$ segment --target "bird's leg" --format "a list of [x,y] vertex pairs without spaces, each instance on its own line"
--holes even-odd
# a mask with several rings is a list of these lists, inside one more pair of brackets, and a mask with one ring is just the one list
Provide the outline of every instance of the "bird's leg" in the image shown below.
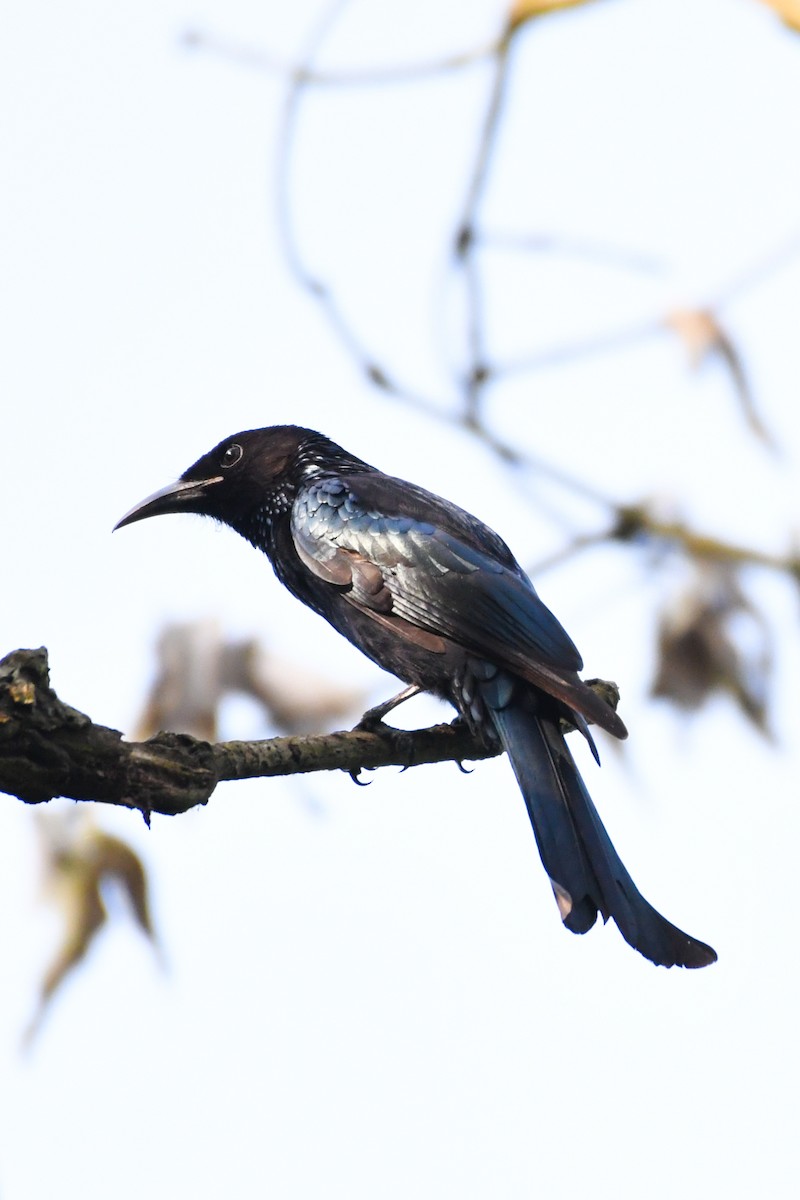
[[382,724],[388,713],[401,704],[421,692],[422,688],[417,685],[410,685],[388,700],[367,710],[356,725],[356,729],[369,731]]

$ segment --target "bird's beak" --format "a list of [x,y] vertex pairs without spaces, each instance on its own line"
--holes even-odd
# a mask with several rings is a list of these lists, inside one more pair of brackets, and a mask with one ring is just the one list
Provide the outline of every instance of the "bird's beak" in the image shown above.
[[185,512],[204,512],[203,508],[197,508],[197,502],[206,498],[209,488],[223,481],[222,475],[203,480],[179,480],[160,489],[136,505],[114,526],[114,530],[143,519],[158,515]]

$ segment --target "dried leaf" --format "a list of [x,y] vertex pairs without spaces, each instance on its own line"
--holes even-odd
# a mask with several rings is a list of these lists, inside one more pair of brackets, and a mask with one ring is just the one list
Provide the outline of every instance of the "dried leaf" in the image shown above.
[[776,12],[776,13],[788,27],[796,31],[800,32],[800,0],[761,0],[761,2],[766,4]]
[[216,622],[208,620],[166,626],[160,635],[157,644],[158,672],[135,732],[137,738],[144,739],[162,730],[188,733],[203,740],[214,741],[217,736],[217,712],[222,696],[220,659],[222,646],[221,632]]
[[679,336],[687,349],[691,365],[694,369],[699,366],[709,353],[719,348],[723,335],[716,317],[712,311],[707,309],[679,309],[668,314],[665,319],[665,324]]
[[736,572],[731,566],[701,566],[691,584],[662,612],[658,640],[658,666],[651,692],[689,711],[697,710],[716,692],[728,692],[746,717],[766,736],[770,736],[767,723],[766,700],[772,665],[771,641],[765,620],[741,590]]
[[28,1045],[39,1028],[52,998],[73,969],[87,954],[97,934],[107,921],[108,915],[102,896],[102,886],[109,878],[118,881],[130,901],[137,922],[152,943],[156,942],[149,910],[146,873],[140,859],[127,844],[99,829],[88,815],[77,810],[42,814],[37,823],[45,862],[44,885],[62,917],[62,935],[52,960],[43,977],[37,1009],[25,1034],[25,1041]]
[[721,324],[715,313],[709,309],[678,309],[667,315],[665,325],[678,335],[686,348],[692,368],[699,368],[708,357],[716,356],[723,362],[732,380],[742,413],[751,431],[772,450],[776,449],[775,443],[757,411],[751,387],[746,373],[741,355],[734,341]]
[[263,707],[266,719],[279,731],[290,733],[317,731],[334,720],[363,707],[364,695],[268,652],[254,639],[238,642],[225,641],[217,622],[207,620],[167,626],[158,641],[159,670],[136,731],[137,738],[146,738],[161,730],[188,733],[212,742],[218,736],[218,708],[227,694],[236,693],[249,695]]
[[520,26],[532,18],[544,15],[559,10],[577,6],[588,2],[588,0],[514,0],[509,15],[507,29],[508,33],[512,33]]
[[118,882],[130,903],[136,922],[151,942],[155,943],[155,933],[149,909],[148,884],[145,869],[138,855],[123,841],[97,829],[87,844],[86,857],[93,867],[99,884],[103,883],[110,878]]
[[99,881],[92,865],[79,855],[64,853],[53,862],[55,876],[53,891],[64,922],[62,940],[50,965],[45,974],[41,990],[42,1003],[49,999],[69,972],[86,954],[96,934],[106,921],[107,915],[99,890]]
[[301,667],[292,661],[269,653],[255,640],[225,646],[222,667],[225,690],[242,692],[260,701],[274,725],[285,733],[299,733],[317,731],[337,719],[364,709],[365,695],[359,690],[343,687],[328,678]]

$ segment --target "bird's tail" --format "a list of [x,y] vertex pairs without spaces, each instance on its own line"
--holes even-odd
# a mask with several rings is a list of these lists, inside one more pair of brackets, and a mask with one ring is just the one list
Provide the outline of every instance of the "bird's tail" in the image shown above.
[[518,696],[505,708],[490,707],[492,721],[507,752],[526,803],[542,861],[549,876],[565,926],[574,933],[586,933],[594,924],[599,910],[605,920],[613,919],[627,943],[657,965],[698,968],[716,961],[716,951],[672,925],[651,906],[639,892],[613,846],[580,775],[559,726],[558,717],[536,713],[524,702],[528,697]]

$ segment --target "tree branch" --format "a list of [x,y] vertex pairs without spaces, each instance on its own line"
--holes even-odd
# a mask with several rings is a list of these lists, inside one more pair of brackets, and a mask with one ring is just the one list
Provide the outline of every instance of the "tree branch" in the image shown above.
[[[356,778],[360,771],[386,766],[412,767],[429,763],[475,761],[497,756],[502,750],[477,740],[462,721],[409,732],[380,723],[375,726],[312,736],[289,736],[249,742],[231,741],[211,744],[186,734],[162,732],[144,742],[127,742],[119,731],[93,723],[89,717],[61,701],[50,686],[47,649],[16,649],[0,661],[0,789],[32,805],[60,796],[117,805],[141,811],[149,825],[150,814],[175,815],[206,803],[220,781],[342,770]],[[614,710],[620,694],[614,683],[597,679],[586,681]],[[566,719],[561,722],[566,733],[574,729]]]
[[0,789],[34,805],[59,796],[119,805],[141,811],[147,820],[152,812],[174,815],[206,803],[219,781],[342,769],[355,776],[360,770],[392,765],[406,767],[428,763],[492,757],[499,752],[476,741],[461,723],[408,732],[381,725],[375,730],[355,730],[316,736],[279,737],[263,741],[208,743],[183,734],[161,733],[143,742],[126,742],[121,732],[93,723],[89,717],[62,702],[50,686],[47,650],[16,650],[0,661]]

